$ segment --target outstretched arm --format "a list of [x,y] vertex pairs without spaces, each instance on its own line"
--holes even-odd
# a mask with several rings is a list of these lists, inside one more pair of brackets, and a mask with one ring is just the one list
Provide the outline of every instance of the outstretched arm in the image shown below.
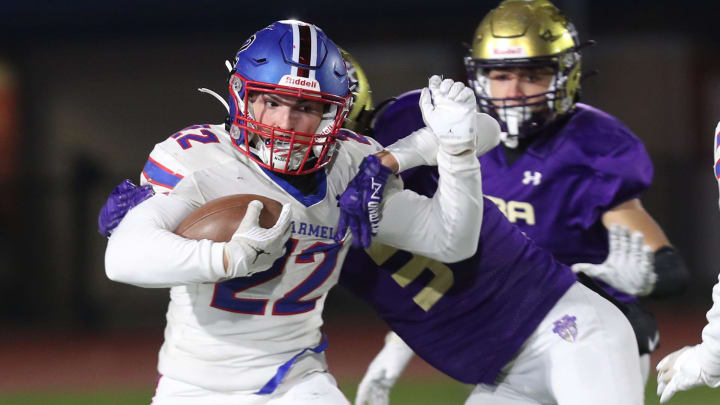
[[[455,262],[471,256],[475,251],[482,218],[482,195],[479,163],[476,157],[478,149],[486,150],[497,145],[499,126],[490,118],[481,125],[476,110],[474,93],[462,83],[434,76],[430,79],[428,88],[424,89],[420,104],[427,127],[414,133],[383,151],[364,159],[356,176],[339,199],[341,214],[338,229],[338,237],[344,236],[347,227],[352,231],[354,243],[369,249],[372,236],[377,236],[383,243],[445,262]],[[402,189],[390,174],[417,164],[437,164],[441,175],[437,191],[432,199]]]
[[437,190],[431,199],[409,190],[390,189],[386,197],[377,234],[378,241],[403,250],[407,250],[446,263],[460,261],[473,255],[477,247],[482,219],[483,204],[480,165],[475,155],[476,146],[475,126],[476,108],[474,92],[462,83],[434,76],[429,79],[428,88],[424,89],[420,99],[420,104],[424,121],[438,139],[437,163],[440,176]]

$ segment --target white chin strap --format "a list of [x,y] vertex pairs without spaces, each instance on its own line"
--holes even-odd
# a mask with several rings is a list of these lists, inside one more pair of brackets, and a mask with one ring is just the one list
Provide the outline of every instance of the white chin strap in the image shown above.
[[499,109],[499,116],[505,123],[507,128],[507,132],[502,132],[500,137],[502,142],[509,148],[515,148],[518,146],[519,128],[522,123],[529,119],[531,115],[528,107],[510,107],[509,108]]
[[266,142],[258,136],[254,134],[255,142],[255,147],[250,149],[264,162],[274,168],[284,170],[297,170],[304,158],[306,150],[302,147],[295,147],[293,152],[290,152],[290,142],[278,140],[274,140],[274,153],[271,153],[270,144],[266,145]]
[[509,135],[508,132],[500,132],[500,139],[506,147],[513,149],[517,147],[519,143],[517,135]]
[[[328,111],[323,114],[321,121],[316,132],[316,135],[327,135],[332,131],[335,120],[337,113],[338,105],[332,104],[328,110]],[[321,156],[323,147],[325,142],[327,141],[327,137],[319,137],[315,139],[321,144],[312,146],[312,151],[314,155],[319,158]],[[333,150],[328,150],[327,153],[332,154]]]

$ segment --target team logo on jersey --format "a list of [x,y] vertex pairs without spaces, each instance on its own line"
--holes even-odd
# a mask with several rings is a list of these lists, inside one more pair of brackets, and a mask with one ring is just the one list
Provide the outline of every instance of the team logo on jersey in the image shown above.
[[531,184],[535,186],[539,185],[541,181],[542,175],[540,172],[526,170],[528,171],[524,171],[524,177],[522,181],[522,183],[526,185]]
[[576,322],[576,316],[564,315],[561,319],[554,322],[553,332],[560,336],[563,339],[569,342],[574,342],[576,338],[578,332]]

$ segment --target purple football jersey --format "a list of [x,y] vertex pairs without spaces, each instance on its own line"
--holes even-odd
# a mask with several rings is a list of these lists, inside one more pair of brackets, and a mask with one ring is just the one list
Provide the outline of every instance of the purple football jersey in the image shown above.
[[[369,251],[351,250],[341,273],[339,283],[370,304],[398,335],[423,359],[452,378],[468,384],[494,383],[502,367],[508,363],[559,299],[577,279],[571,270],[553,259],[550,253],[538,247],[507,220],[494,204],[485,198],[482,227],[477,251],[473,257],[457,263],[444,264],[393,248],[373,246]],[[437,186],[437,172],[432,168],[420,168],[405,186],[422,194],[433,194]]]
[[[483,176],[483,191],[513,223],[540,246],[551,251],[556,259],[568,265],[579,263],[601,263],[606,259],[608,252],[607,232],[601,221],[602,215],[609,209],[638,196],[651,184],[653,173],[652,163],[642,143],[627,127],[614,117],[590,106],[578,103],[574,113],[561,125],[541,134],[516,161],[508,164],[502,144],[480,158]],[[376,122],[375,135],[381,143],[404,136],[424,126],[418,105],[420,91],[411,91],[400,96],[382,112]],[[635,301],[634,297],[616,290],[601,281],[595,280],[608,292],[622,302]]]
[[[569,268],[554,260],[550,253],[538,247],[512,224],[507,219],[490,200],[485,199],[482,227],[477,251],[473,257],[457,263],[444,264],[403,251],[383,246],[373,246],[369,251],[351,250],[340,275],[340,284],[369,303],[399,336],[424,360],[449,376],[468,384],[494,383],[502,367],[508,363],[559,299],[577,279]],[[435,167],[420,167],[405,176],[405,187],[423,195],[432,196],[437,188],[438,173]],[[392,143],[396,136],[377,139],[384,144]],[[393,132],[400,138],[408,132]],[[379,266],[380,271],[371,271]]]

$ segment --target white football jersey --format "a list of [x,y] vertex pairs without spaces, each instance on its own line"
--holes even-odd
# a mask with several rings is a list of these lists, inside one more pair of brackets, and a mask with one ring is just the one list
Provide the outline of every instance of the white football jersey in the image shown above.
[[[112,234],[106,253],[106,272],[111,279],[145,287],[171,287],[165,338],[159,357],[159,372],[174,379],[217,391],[257,391],[276,375],[279,367],[306,349],[316,347],[321,341],[322,310],[328,290],[337,282],[340,269],[351,243],[349,231],[339,244],[334,241],[339,215],[336,196],[343,193],[365,156],[383,150],[375,141],[343,130],[331,167],[316,173],[318,188],[313,195],[304,195],[275,174],[263,169],[238,150],[222,125],[199,125],[180,131],[154,148],[141,176],[142,184],[150,183],[160,193],[131,210]],[[453,157],[437,155],[441,179],[435,198],[430,199],[403,189],[398,176],[391,176],[387,183],[382,208],[383,216],[376,240],[404,250],[409,250],[446,262],[461,260],[475,253],[480,226],[480,216],[463,214],[483,212],[478,161],[472,155]],[[292,206],[292,235],[286,246],[287,254],[270,269],[251,276],[225,280],[222,259],[224,243],[187,240],[171,232],[194,209],[212,200],[232,194],[258,194]],[[317,370],[326,370],[324,356],[310,351],[300,356],[285,379],[296,378]]]
[[[236,194],[259,194],[282,203],[290,202],[292,210],[292,236],[286,247],[288,254],[269,270],[247,277],[238,278],[214,284],[193,284],[172,287],[165,341],[160,354],[160,372],[173,378],[192,381],[198,385],[221,390],[258,389],[276,374],[278,366],[306,348],[317,346],[320,341],[321,314],[327,293],[337,282],[340,268],[349,247],[348,243],[336,243],[334,239],[339,213],[336,196],[342,193],[360,162],[367,155],[383,149],[379,146],[362,138],[341,143],[335,164],[342,169],[327,171],[327,182],[321,182],[316,194],[306,196],[272,173],[262,169],[236,148],[228,134],[221,125],[192,126],[176,134],[155,147],[141,176],[141,182],[152,184],[157,192],[165,192],[185,200],[197,207],[220,197]],[[324,370],[325,364],[307,359],[293,366],[293,373],[297,374],[303,365],[314,370]],[[326,176],[326,171],[319,171],[316,176]]]

